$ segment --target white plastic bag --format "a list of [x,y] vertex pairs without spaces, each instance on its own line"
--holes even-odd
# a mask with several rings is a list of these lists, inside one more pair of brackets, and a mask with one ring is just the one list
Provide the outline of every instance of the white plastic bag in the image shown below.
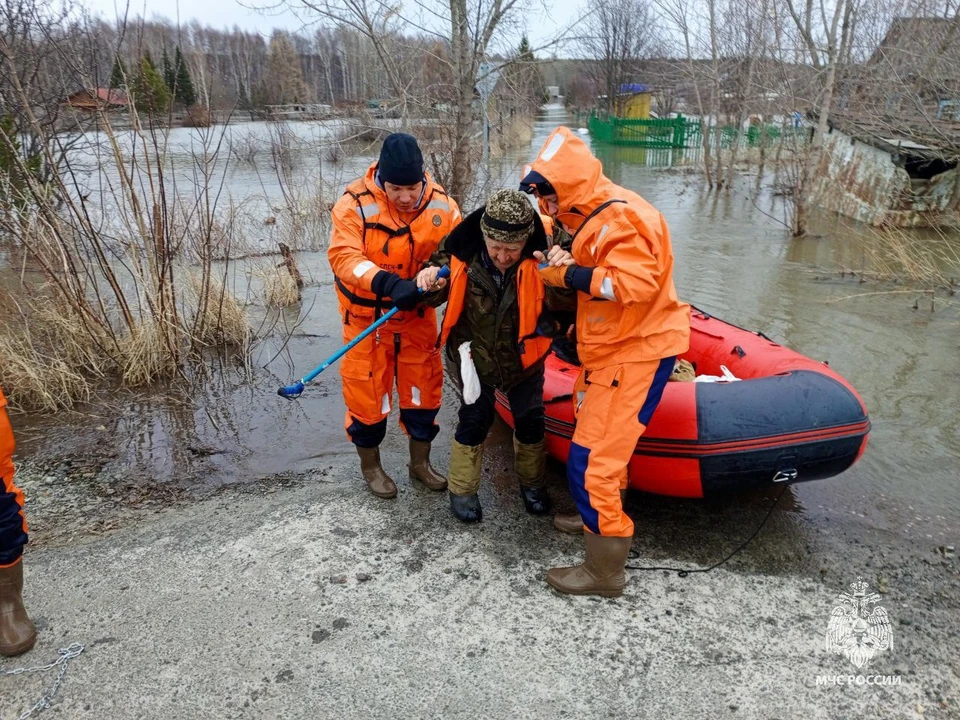
[[463,385],[463,399],[465,404],[470,405],[474,403],[479,397],[481,393],[481,385],[472,357],[470,350],[471,343],[468,341],[461,344],[458,349],[460,356],[460,372]]
[[707,375],[703,375],[697,376],[694,382],[729,382],[740,381],[741,379],[736,377],[726,366],[722,365],[720,367],[723,376]]

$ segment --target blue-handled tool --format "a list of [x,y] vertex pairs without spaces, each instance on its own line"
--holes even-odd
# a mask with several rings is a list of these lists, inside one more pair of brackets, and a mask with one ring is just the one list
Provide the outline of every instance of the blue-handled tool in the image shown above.
[[[393,307],[346,345],[341,348],[299,381],[289,386],[278,389],[278,395],[292,400],[298,398],[302,393],[307,385],[326,369],[342,357],[354,347],[387,322],[394,315],[398,312],[399,308]],[[437,279],[448,278],[450,274],[449,266],[444,266],[439,271]]]

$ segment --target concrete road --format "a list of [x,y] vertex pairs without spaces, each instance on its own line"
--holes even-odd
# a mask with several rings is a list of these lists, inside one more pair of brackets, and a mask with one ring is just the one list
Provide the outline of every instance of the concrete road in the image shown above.
[[[582,540],[555,534],[548,519],[525,516],[505,462],[494,463],[481,492],[487,515],[481,526],[463,526],[449,515],[447,497],[407,482],[402,453],[393,450],[384,461],[402,486],[398,500],[382,501],[366,493],[351,457],[340,456],[325,470],[237,487],[122,524],[115,532],[32,547],[26,558],[26,601],[41,630],[37,647],[23,658],[0,660],[0,671],[53,660],[58,649],[77,641],[87,648],[72,664],[47,716],[69,718],[752,718],[883,718],[958,717],[958,564],[955,558],[870,528],[837,530],[813,526],[785,500],[755,541],[729,563],[706,574],[632,571],[622,599],[563,598],[542,582],[548,567],[579,560]],[[718,506],[641,497],[631,498],[639,563],[693,567],[717,561],[760,524],[773,498],[762,496]],[[848,659],[825,650],[825,633],[838,594],[860,575],[878,590],[891,620],[893,645],[859,671]],[[14,718],[32,706],[56,678],[54,672],[0,677],[0,719]],[[817,676],[858,677],[900,684],[818,685]]]

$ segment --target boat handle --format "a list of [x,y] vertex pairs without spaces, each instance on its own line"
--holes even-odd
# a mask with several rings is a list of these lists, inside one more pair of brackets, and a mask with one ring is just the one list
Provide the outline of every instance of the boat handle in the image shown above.
[[782,482],[791,482],[796,480],[798,476],[798,471],[795,469],[784,469],[776,472],[773,478],[773,482],[777,483]]

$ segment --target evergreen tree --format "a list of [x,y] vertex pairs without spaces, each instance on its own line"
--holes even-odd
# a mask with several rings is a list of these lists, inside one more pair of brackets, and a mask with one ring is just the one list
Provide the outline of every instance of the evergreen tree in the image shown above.
[[170,62],[168,54],[164,44],[162,58],[163,78],[166,85],[171,94],[176,93],[176,76]]
[[149,57],[145,56],[140,63],[139,71],[131,88],[134,103],[138,111],[150,114],[164,112],[169,108],[170,96],[163,78],[156,69]]
[[533,55],[527,36],[523,34],[518,51],[520,58],[525,61],[534,59]]
[[176,94],[176,99],[188,107],[193,106],[196,102],[196,96],[189,70],[183,58],[179,44],[175,50]]
[[545,101],[546,95],[545,85],[527,36],[523,35],[519,46],[517,50],[516,63],[509,67],[507,73],[508,85],[514,89],[520,100],[531,105],[531,110]]
[[118,89],[123,88],[126,84],[127,72],[124,64],[120,57],[117,56],[114,63],[111,74],[109,84],[109,89]]
[[[38,179],[42,166],[42,156],[38,154],[23,158],[20,136],[13,118],[8,115],[0,117],[0,212],[7,212],[11,207],[24,208],[30,199],[29,176]],[[18,160],[24,162],[22,167]]]

